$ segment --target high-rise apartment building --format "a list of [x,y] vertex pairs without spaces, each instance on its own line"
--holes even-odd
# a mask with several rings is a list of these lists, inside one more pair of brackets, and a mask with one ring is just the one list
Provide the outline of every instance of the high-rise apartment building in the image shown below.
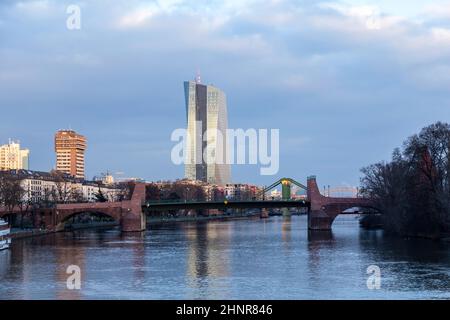
[[29,149],[20,149],[20,143],[9,139],[9,144],[1,145],[0,148],[0,170],[18,170],[22,169],[29,170]]
[[[224,92],[214,86],[200,84],[199,76],[195,81],[185,81],[184,84],[187,119],[187,138],[185,160],[185,178],[193,180],[198,180],[223,186],[231,181],[231,173],[230,164],[226,164],[228,145],[226,134],[227,124],[227,109],[226,96]],[[214,155],[216,161],[205,161],[204,153],[207,147],[206,153]]]
[[69,174],[77,178],[85,178],[85,158],[84,154],[87,146],[85,137],[72,130],[59,130],[55,135],[56,168],[56,170]]

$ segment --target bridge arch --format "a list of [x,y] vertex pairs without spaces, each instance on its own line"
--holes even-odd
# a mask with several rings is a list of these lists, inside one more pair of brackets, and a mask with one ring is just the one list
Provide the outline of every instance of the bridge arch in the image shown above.
[[10,223],[11,223],[13,216],[13,214],[12,213],[8,213],[4,212],[5,213],[0,213],[0,218],[1,218]]
[[308,214],[308,228],[312,230],[330,230],[333,222],[337,216],[345,211],[345,210],[356,207],[363,208],[370,208],[379,211],[371,199],[363,198],[348,198],[326,197],[321,194],[317,185],[316,178],[315,176],[309,176],[307,182],[307,190],[308,198],[311,204],[311,208]]
[[117,217],[113,215],[105,210],[81,210],[68,214],[64,214],[61,219],[60,217],[59,223],[64,223],[75,217],[85,214],[89,215],[90,216],[94,216],[107,217],[115,221],[120,222],[120,218]]
[[84,207],[76,205],[72,205],[64,205],[56,207],[56,217],[55,226],[56,230],[62,230],[67,222],[73,217],[88,213],[89,214],[94,214],[101,215],[109,217],[119,224],[122,222],[122,212],[120,208],[112,207]]

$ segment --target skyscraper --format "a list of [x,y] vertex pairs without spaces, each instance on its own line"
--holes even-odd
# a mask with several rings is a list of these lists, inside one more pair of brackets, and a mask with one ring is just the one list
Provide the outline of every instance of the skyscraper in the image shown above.
[[72,130],[59,130],[55,135],[56,168],[56,170],[66,173],[78,178],[85,178],[85,160],[84,153],[86,149],[86,138]]
[[29,170],[29,149],[20,149],[20,143],[12,140],[9,140],[8,144],[0,146],[0,170],[17,170],[22,169]]
[[[226,96],[223,91],[213,86],[201,84],[198,76],[196,81],[185,81],[184,85],[187,121],[187,140],[185,166],[185,178],[193,180],[198,180],[219,185],[224,185],[230,182],[231,178],[230,165],[226,164],[227,148],[226,130],[227,128],[227,111]],[[205,161],[204,154],[207,147],[210,152],[208,153],[214,155],[216,159],[213,163]]]

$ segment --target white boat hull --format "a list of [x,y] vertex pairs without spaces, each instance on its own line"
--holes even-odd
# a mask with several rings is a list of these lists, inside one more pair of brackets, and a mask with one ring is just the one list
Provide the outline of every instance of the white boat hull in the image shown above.
[[9,226],[8,225],[4,220],[0,218],[0,250],[3,250],[8,249],[11,243],[11,238],[9,238],[10,230]]
[[11,243],[11,239],[2,239],[4,240],[0,240],[0,251],[3,250],[4,250],[8,249]]
[[7,229],[0,230],[0,239],[1,239],[6,236],[10,234],[10,230],[9,228]]

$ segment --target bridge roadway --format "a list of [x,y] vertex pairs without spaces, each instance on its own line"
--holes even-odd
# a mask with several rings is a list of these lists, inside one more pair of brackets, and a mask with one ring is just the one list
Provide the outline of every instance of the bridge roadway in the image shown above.
[[262,208],[266,209],[273,208],[310,208],[310,202],[305,200],[253,200],[251,201],[220,201],[210,202],[206,201],[196,202],[148,202],[143,206],[143,210],[148,211],[157,211],[180,210],[185,209],[189,210],[202,209],[243,209]]

